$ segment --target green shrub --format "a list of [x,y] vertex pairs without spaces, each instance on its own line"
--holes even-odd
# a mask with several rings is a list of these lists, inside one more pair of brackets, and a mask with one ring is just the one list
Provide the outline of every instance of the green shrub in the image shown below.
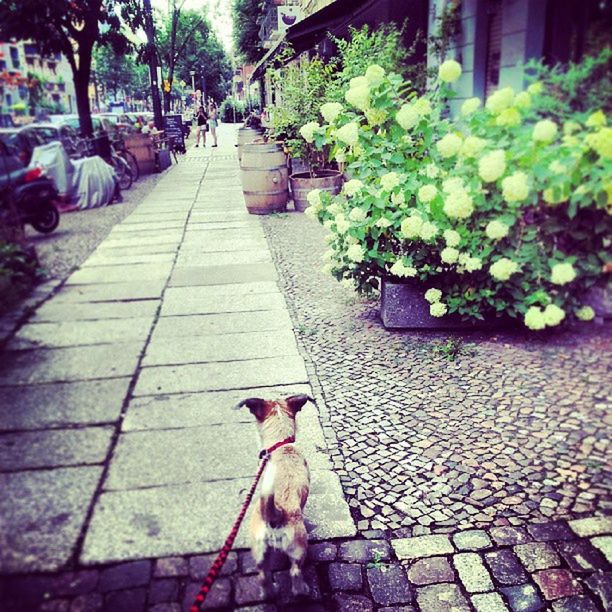
[[331,231],[328,269],[338,278],[365,290],[377,287],[382,276],[398,280],[412,278],[421,282],[433,317],[455,312],[467,320],[502,314],[521,319],[531,330],[558,325],[565,317],[591,318],[593,313],[581,303],[586,291],[604,278],[602,270],[610,260],[612,185],[612,131],[602,110],[565,111],[553,121],[539,110],[546,92],[540,82],[517,94],[509,87],[491,94],[484,108],[476,97],[465,102],[457,118],[448,118],[447,99],[453,95],[449,85],[461,75],[461,65],[451,60],[440,65],[438,80],[429,92],[419,97],[400,76],[371,65],[361,77],[353,78],[344,98],[348,104],[320,109],[328,123],[302,130],[318,149],[328,150],[331,158],[344,160],[350,179],[334,200],[316,190],[309,194],[310,212]]
[[220,115],[221,121],[228,123],[239,122],[244,121],[246,108],[246,105],[244,101],[238,100],[231,98],[226,98],[222,103],[220,107]]

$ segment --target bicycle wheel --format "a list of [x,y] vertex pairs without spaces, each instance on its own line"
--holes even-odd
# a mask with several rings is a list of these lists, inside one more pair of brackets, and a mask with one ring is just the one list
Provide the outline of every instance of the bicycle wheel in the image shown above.
[[119,185],[121,190],[126,190],[131,187],[133,180],[132,170],[126,160],[118,155],[114,154],[111,157],[112,165],[118,177]]
[[139,168],[137,160],[134,154],[129,151],[125,149],[120,152],[122,157],[126,160],[130,167],[132,172],[132,176],[134,181],[138,180],[139,176]]

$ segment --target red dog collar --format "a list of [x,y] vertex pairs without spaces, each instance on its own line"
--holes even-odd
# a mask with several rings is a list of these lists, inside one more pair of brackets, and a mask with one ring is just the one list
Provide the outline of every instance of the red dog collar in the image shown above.
[[276,450],[281,447],[285,445],[290,444],[295,442],[295,437],[291,436],[282,441],[276,443],[270,447],[266,449],[262,449],[259,454],[259,458],[262,459],[267,456],[269,456]]

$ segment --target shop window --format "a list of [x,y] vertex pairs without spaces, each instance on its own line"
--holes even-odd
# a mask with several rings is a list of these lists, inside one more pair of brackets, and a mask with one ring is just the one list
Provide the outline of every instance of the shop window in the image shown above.
[[17,47],[10,47],[10,53],[12,64],[14,68],[18,69],[20,68],[19,51]]
[[502,4],[501,0],[490,0],[487,4],[487,11],[486,15],[487,25],[487,46],[485,76],[485,96],[487,96],[499,86],[501,56],[502,30]]

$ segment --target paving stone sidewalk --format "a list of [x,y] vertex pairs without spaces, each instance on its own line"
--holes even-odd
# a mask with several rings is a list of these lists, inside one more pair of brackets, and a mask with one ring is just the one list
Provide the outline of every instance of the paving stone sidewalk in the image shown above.
[[278,215],[264,220],[245,215],[231,134],[224,133],[218,151],[191,150],[132,215],[124,221],[11,342],[0,371],[0,610],[186,611],[232,521],[256,467],[257,441],[250,415],[230,409],[243,396],[308,392],[318,400],[299,414],[300,437],[315,477],[307,512],[312,543],[306,573],[312,596],[304,601],[291,598],[285,561],[274,559],[279,595],[268,600],[257,583],[243,532],[206,607],[233,610],[370,610],[511,612],[606,610],[612,597],[609,569],[612,540],[606,479],[607,336],[601,332],[543,346],[517,337],[472,339],[454,363],[431,347],[443,337],[384,332],[372,304],[360,301],[319,273],[324,243],[321,227],[301,214]]

